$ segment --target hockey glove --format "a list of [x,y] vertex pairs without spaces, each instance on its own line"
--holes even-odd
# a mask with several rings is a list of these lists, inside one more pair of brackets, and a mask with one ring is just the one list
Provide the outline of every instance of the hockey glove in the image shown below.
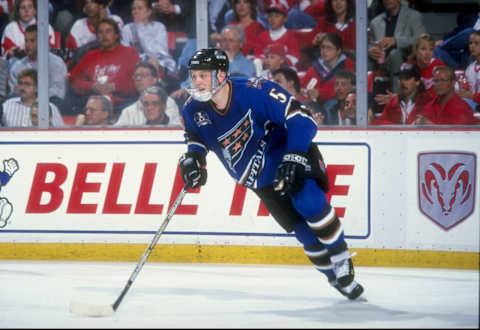
[[206,160],[204,156],[199,155],[198,153],[192,152],[185,152],[181,157],[179,161],[180,170],[182,178],[185,184],[192,188],[196,188],[201,186],[206,183],[207,176],[207,172],[205,168],[206,164]]
[[305,182],[306,172],[311,172],[311,167],[305,154],[300,152],[291,152],[285,154],[275,174],[274,185],[274,190],[280,193],[281,196],[288,194],[293,195],[299,192],[303,187]]

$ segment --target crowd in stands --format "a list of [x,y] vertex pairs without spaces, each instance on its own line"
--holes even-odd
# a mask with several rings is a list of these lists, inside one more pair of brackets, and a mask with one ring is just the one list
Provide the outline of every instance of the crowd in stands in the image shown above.
[[[183,127],[179,111],[188,97],[186,89],[189,85],[188,61],[196,49],[196,3],[191,0],[81,0],[57,1],[49,0],[49,23],[48,86],[51,127],[88,126],[126,127],[152,125],[163,127]],[[224,49],[230,61],[230,76],[257,77],[275,81],[311,109],[318,126],[356,126],[356,78],[355,73],[356,43],[355,0],[208,0],[208,46]],[[415,9],[414,2],[403,0],[370,0],[368,4],[368,125],[467,125],[480,123],[480,10],[458,13],[458,26],[438,41],[428,32],[421,12]],[[37,0],[0,0],[0,111],[0,127],[34,127],[38,125],[37,74]]]

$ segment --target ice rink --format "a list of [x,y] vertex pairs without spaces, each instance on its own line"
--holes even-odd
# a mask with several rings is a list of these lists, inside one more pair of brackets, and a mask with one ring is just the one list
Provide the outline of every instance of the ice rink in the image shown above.
[[114,315],[102,318],[92,318],[73,315],[69,311],[70,302],[77,301],[102,305],[109,305],[115,301],[137,263],[0,261],[0,328],[7,328],[479,328],[479,272],[475,270],[458,270],[356,267],[357,280],[365,286],[364,301],[349,301],[328,285],[323,275],[309,266],[281,266],[205,264],[171,264],[147,262]]

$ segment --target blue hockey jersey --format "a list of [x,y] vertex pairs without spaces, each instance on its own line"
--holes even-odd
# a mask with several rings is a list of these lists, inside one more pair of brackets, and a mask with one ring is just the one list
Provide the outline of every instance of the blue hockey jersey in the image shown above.
[[189,151],[205,155],[209,151],[213,151],[218,157],[231,176],[242,185],[252,188],[259,188],[273,183],[275,172],[284,153],[291,151],[298,151],[306,153],[317,130],[317,126],[311,116],[310,111],[279,85],[271,81],[260,78],[235,77],[229,79],[230,89],[230,95],[226,109],[219,111],[213,102],[200,102],[190,98],[186,103],[182,111],[185,129],[185,138]]

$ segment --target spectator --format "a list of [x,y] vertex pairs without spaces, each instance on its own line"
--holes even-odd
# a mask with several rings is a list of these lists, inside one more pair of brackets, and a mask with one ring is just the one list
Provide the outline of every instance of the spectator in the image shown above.
[[[49,87],[48,92],[50,101],[54,103],[62,112],[65,107],[64,100],[66,93],[67,68],[62,58],[50,52],[48,54],[48,75]],[[17,95],[15,88],[17,85],[17,77],[20,72],[27,68],[33,68],[38,71],[37,44],[37,24],[32,24],[25,29],[25,48],[26,56],[16,61],[11,67],[9,71],[9,86],[11,95]]]
[[347,122],[347,117],[345,113],[345,102],[347,95],[350,91],[354,90],[356,86],[356,77],[354,73],[348,70],[343,69],[336,71],[334,78],[334,98],[327,100],[323,106],[324,108],[325,116],[324,125],[345,125]]
[[134,101],[136,93],[132,78],[136,64],[140,59],[137,51],[134,47],[124,46],[119,43],[119,28],[115,21],[109,18],[103,18],[97,26],[96,33],[100,48],[89,51],[72,70],[70,73],[70,81],[73,92],[80,98],[81,105],[86,104],[82,100],[92,94],[99,94],[111,97],[115,115],[128,104]]
[[[97,24],[104,18],[108,17],[114,20],[120,30],[123,28],[124,23],[120,16],[109,14],[107,11],[110,0],[85,0],[85,3],[83,7],[83,12],[87,16],[76,20],[73,24],[66,42],[66,48],[73,51],[83,46],[96,41],[97,37],[96,32]],[[98,45],[95,43],[90,45],[92,48]]]
[[445,66],[437,66],[433,72],[433,81],[436,94],[436,97],[425,106],[423,113],[417,116],[416,124],[454,125],[469,125],[475,123],[473,112],[469,105],[460,96],[455,93],[455,76],[454,71],[451,67]]
[[[433,86],[433,69],[437,66],[446,65],[443,62],[433,57],[434,53],[433,51],[435,42],[432,36],[427,33],[422,33],[416,37],[414,44],[413,44],[411,53],[408,60],[401,65],[401,69],[405,66],[409,67],[413,64],[417,65],[420,71],[421,80],[426,90],[434,97],[435,93]],[[396,93],[393,93],[388,87],[386,93],[379,93],[374,96],[375,103],[382,108]]]
[[433,71],[435,67],[445,65],[444,62],[434,57],[434,46],[435,42],[432,36],[428,33],[424,33],[417,36],[414,43],[412,48],[412,52],[409,59],[406,63],[415,63],[419,68],[422,82],[426,90],[434,97],[435,93],[433,86]]
[[339,126],[347,126],[356,125],[356,92],[357,91],[353,90],[349,92],[348,92],[345,99],[344,109],[340,112]]
[[188,59],[192,56],[196,49],[196,5],[195,1],[187,0],[159,0],[154,3],[153,10],[154,20],[157,20],[165,24],[167,31],[180,31],[186,33],[187,40],[182,49],[181,52],[176,60],[177,64],[177,69],[180,81],[186,79],[187,75],[187,71]]
[[240,25],[238,26],[242,27],[245,33],[245,43],[243,49],[243,55],[249,57],[253,57],[254,51],[257,47],[258,42],[258,37],[265,29],[263,25],[257,20],[257,10],[256,12],[257,4],[257,0],[233,0],[233,20],[228,24]]
[[140,59],[151,61],[163,76],[165,69],[171,72],[176,72],[176,63],[169,53],[168,42],[168,37],[166,28],[164,24],[158,21],[152,21],[151,17],[152,13],[151,0],[134,0],[132,3],[132,10],[133,22],[125,25],[121,31],[122,36],[121,43],[125,46],[135,47],[139,53]]
[[[24,30],[30,25],[37,24],[36,15],[36,0],[16,0],[14,7],[14,20],[8,23],[3,32],[1,42],[2,56],[8,59],[20,58],[25,56],[25,39]],[[53,28],[49,24],[49,43],[51,47],[55,47],[56,43],[55,36]]]
[[327,33],[320,42],[320,56],[307,71],[301,82],[302,88],[312,101],[316,101],[323,104],[328,100],[335,97],[334,84],[334,77],[337,71],[341,69],[345,69],[354,72],[355,70],[355,65],[352,59],[346,56],[343,52],[343,48],[342,39],[335,33]]
[[[35,102],[31,105],[30,110],[30,119],[33,127],[34,126],[38,126],[39,122],[39,106],[38,102]],[[49,126],[54,126],[53,121],[53,111],[51,106],[49,106]]]
[[273,81],[274,81],[285,89],[293,96],[299,101],[310,108],[312,112],[313,117],[318,126],[324,125],[325,114],[324,110],[322,106],[315,102],[311,102],[308,98],[301,94],[300,85],[300,80],[296,71],[289,67],[282,67],[273,71],[272,70]]
[[[37,70],[30,68],[20,71],[18,78],[18,84],[17,88],[19,96],[7,99],[2,105],[3,114],[2,119],[2,125],[5,127],[31,127],[32,125],[31,117],[30,113],[31,107],[37,100]],[[53,103],[49,103],[52,113],[52,121],[51,119],[52,126],[63,126],[63,120],[60,113],[57,108]]]
[[268,16],[268,8],[272,5],[279,3],[282,3],[286,8],[288,15],[285,25],[286,29],[305,29],[314,28],[317,22],[315,18],[319,15],[323,15],[324,0],[312,0],[314,1],[306,0],[260,0],[258,3],[257,12],[258,20],[267,28],[269,27]]
[[369,25],[369,43],[368,47],[369,65],[370,70],[376,70],[382,68],[386,70],[392,84],[392,91],[397,93],[398,87],[398,80],[394,79],[400,69],[401,64],[405,62],[409,54],[409,50],[417,36],[427,32],[422,20],[421,14],[417,11],[408,7],[402,0],[383,0],[383,4],[385,11],[373,18]]
[[140,101],[141,107],[146,118],[146,125],[159,125],[163,127],[177,127],[171,124],[170,119],[166,113],[167,101],[167,94],[164,89],[158,86],[153,86],[148,88],[143,91],[140,97]]
[[269,26],[269,29],[260,33],[258,37],[258,42],[254,52],[254,56],[264,61],[265,57],[264,49],[265,45],[276,44],[280,44],[286,46],[287,56],[286,54],[287,61],[289,66],[295,67],[300,58],[300,49],[297,40],[293,31],[287,29],[285,25],[288,15],[288,11],[284,4],[273,2],[267,10]]
[[414,63],[406,63],[402,68],[399,74],[399,80],[400,84],[399,93],[394,95],[385,105],[382,113],[379,119],[375,119],[369,123],[375,125],[381,124],[386,125],[392,124],[399,125],[411,125],[415,124],[417,114],[421,114],[426,104],[432,100],[432,95],[426,90],[424,85],[421,80],[421,75],[419,67]]
[[440,59],[448,65],[456,69],[462,70],[465,69],[469,62],[470,53],[469,48],[469,35],[474,31],[480,29],[480,13],[478,10],[478,3],[475,5],[477,10],[471,11],[463,11],[457,14],[457,26],[445,35],[444,38],[435,42],[435,46],[434,53],[436,58]]
[[288,67],[287,55],[287,51],[286,46],[282,44],[272,43],[265,48],[264,55],[265,57],[263,67],[264,69],[257,75],[269,80],[273,80],[272,72],[280,68],[284,67]]
[[94,125],[97,126],[106,126],[111,124],[113,112],[112,104],[110,101],[110,99],[102,95],[91,95],[88,99],[86,104],[84,113],[78,115],[76,121],[75,126],[89,125],[90,126]]
[[466,88],[460,88],[457,92],[460,96],[466,100],[475,111],[479,111],[477,107],[480,102],[480,30],[476,30],[471,33],[469,37],[469,51],[474,60],[473,62],[469,64],[465,71],[465,76],[467,84]]
[[8,80],[9,70],[8,65],[8,61],[2,57],[0,57],[0,105],[9,95]]
[[[160,84],[156,68],[149,62],[144,61],[137,63],[133,76],[134,84],[138,94],[141,95],[146,89]],[[118,119],[114,125],[117,126],[128,126],[145,125],[147,121],[141,106],[140,99],[122,110]],[[169,124],[173,126],[183,127],[180,117],[178,105],[172,97],[168,96],[166,103],[166,113],[169,118]]]
[[222,50],[224,50],[228,57],[229,61],[229,70],[230,76],[243,76],[252,77],[256,75],[255,67],[252,61],[245,57],[242,52],[242,49],[245,43],[245,34],[243,29],[238,25],[228,25],[222,29],[221,34],[222,37],[220,45]]
[[312,44],[317,45],[324,34],[329,32],[336,33],[343,39],[343,50],[354,53],[356,49],[356,35],[355,12],[355,5],[354,0],[326,0],[324,9],[325,11],[325,15],[319,18],[317,24],[312,32]]

